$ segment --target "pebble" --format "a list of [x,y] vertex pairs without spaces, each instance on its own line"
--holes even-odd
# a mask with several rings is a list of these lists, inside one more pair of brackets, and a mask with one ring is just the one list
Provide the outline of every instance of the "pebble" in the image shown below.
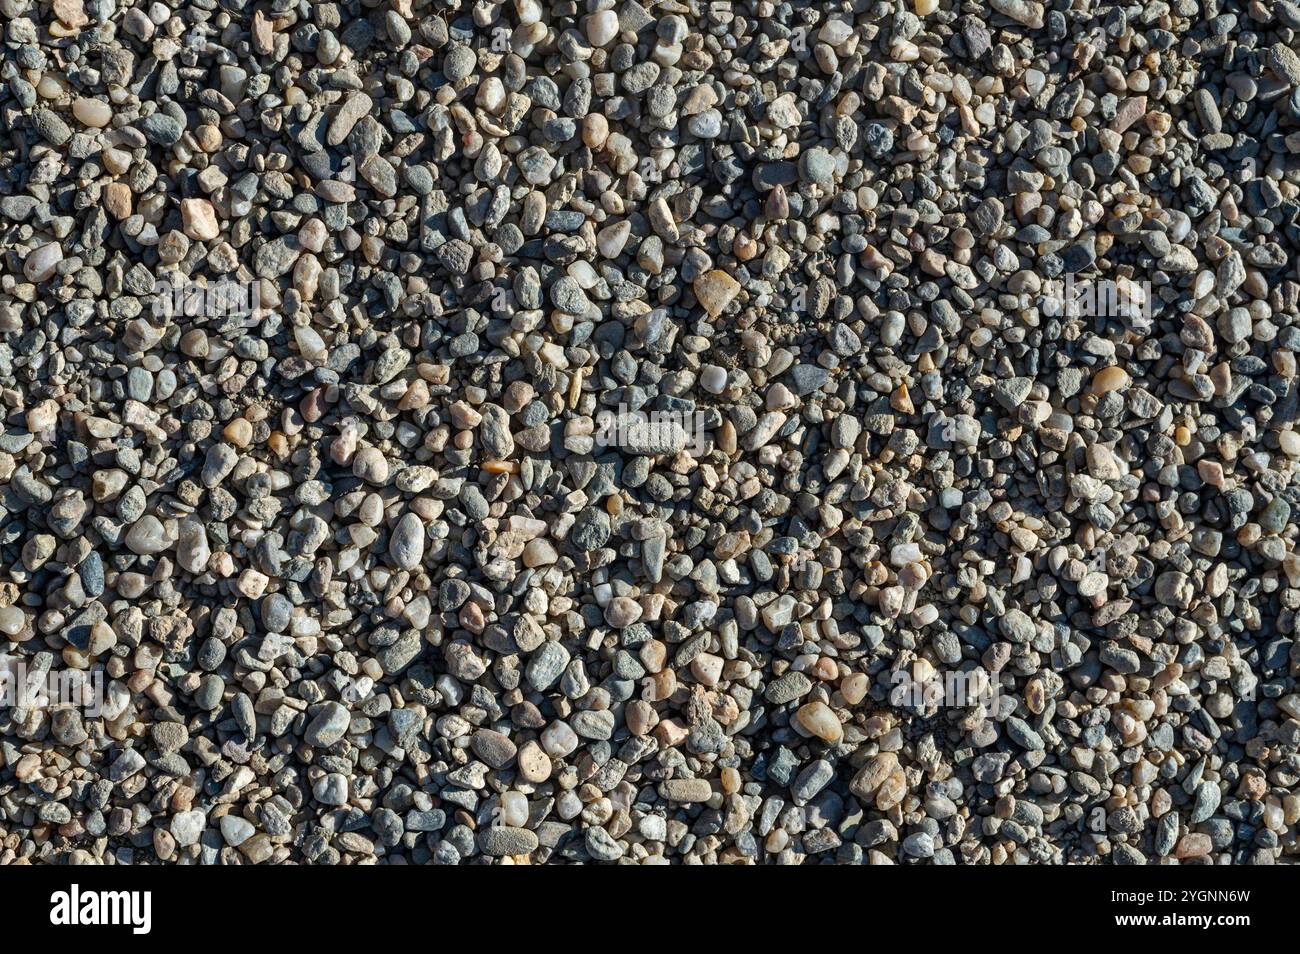
[[39,283],[49,280],[54,274],[63,257],[62,250],[57,243],[46,243],[28,252],[23,264],[23,275],[30,282]]
[[492,857],[527,855],[536,850],[539,843],[538,835],[529,829],[503,826],[492,826],[480,832],[477,838],[477,847],[485,854]]
[[412,570],[420,564],[425,552],[425,528],[417,515],[408,513],[401,517],[393,531],[389,546],[389,554],[394,564],[401,570]]
[[80,97],[73,101],[72,111],[76,119],[87,127],[98,128],[109,126],[113,115],[111,105],[99,99],[84,97]]
[[320,748],[328,748],[342,739],[347,732],[351,721],[351,715],[347,708],[339,702],[327,701],[312,720],[304,733],[304,740],[310,745]]
[[191,810],[178,813],[172,817],[169,830],[177,845],[182,848],[196,844],[202,835],[206,827],[207,819],[203,811],[197,810]]
[[606,46],[616,38],[619,32],[619,20],[618,15],[613,9],[605,9],[592,14],[587,18],[585,31],[588,40],[592,46],[597,48]]
[[661,797],[671,802],[680,803],[705,802],[712,796],[712,788],[708,781],[703,779],[672,779],[659,784],[659,793]]
[[741,285],[732,276],[721,270],[715,269],[704,274],[695,280],[694,289],[697,299],[711,318],[721,314],[739,293]]

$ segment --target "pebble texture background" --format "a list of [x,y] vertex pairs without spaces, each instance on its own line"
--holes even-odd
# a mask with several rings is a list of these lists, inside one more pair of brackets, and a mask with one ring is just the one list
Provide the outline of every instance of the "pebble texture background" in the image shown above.
[[[0,1],[0,645],[9,666],[56,674],[103,705],[0,708],[0,863],[810,863],[1247,863],[1294,861],[1300,807],[1297,498],[1300,8],[1287,0],[700,2],[693,0]],[[226,280],[256,293],[252,315],[160,307],[169,287]],[[1065,279],[1108,283],[1122,306],[1079,315],[1053,306]],[[601,413],[658,412],[670,425],[600,439]],[[946,690],[899,697],[899,684]]]

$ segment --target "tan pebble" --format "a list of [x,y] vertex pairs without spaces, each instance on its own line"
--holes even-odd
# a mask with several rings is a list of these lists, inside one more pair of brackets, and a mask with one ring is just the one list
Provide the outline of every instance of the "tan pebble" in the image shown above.
[[237,581],[236,587],[242,595],[250,599],[258,599],[264,594],[269,582],[269,577],[256,570],[250,568],[244,570],[240,575]]
[[876,795],[876,808],[881,811],[888,811],[897,805],[901,803],[907,792],[906,778],[901,769],[897,769],[886,778]]
[[649,702],[665,701],[675,692],[677,683],[674,670],[670,668],[664,668],[663,670],[643,680],[643,698]]
[[303,247],[310,252],[317,253],[322,252],[329,237],[328,231],[321,219],[313,218],[303,224],[298,233],[299,240]]
[[205,199],[183,199],[181,203],[182,225],[183,232],[188,238],[198,241],[207,241],[217,238],[220,233],[220,228],[212,202]]
[[1221,362],[1210,369],[1209,376],[1215,390],[1215,394],[1220,396],[1226,394],[1231,389],[1233,381],[1231,367],[1227,362]]
[[35,434],[54,427],[58,421],[59,407],[58,402],[52,399],[48,399],[37,404],[28,411],[26,417],[27,429]]
[[91,656],[98,656],[114,647],[117,642],[117,635],[109,624],[103,621],[99,621],[91,627],[90,637],[86,652]]
[[664,643],[656,639],[651,639],[643,643],[638,653],[639,658],[642,664],[649,673],[656,673],[662,670],[667,656],[667,649]]
[[716,433],[717,447],[723,454],[730,455],[736,453],[738,445],[738,438],[735,427],[729,418],[724,418]]
[[1300,796],[1292,794],[1283,795],[1283,823],[1288,826],[1293,826],[1300,821]]
[[486,623],[482,610],[476,602],[468,602],[461,609],[458,615],[458,619],[462,627],[474,634],[482,633]]
[[703,274],[694,280],[694,289],[697,299],[710,317],[717,317],[737,295],[741,286],[737,280],[722,270],[714,269]]
[[293,285],[305,302],[310,302],[315,299],[323,269],[315,255],[310,252],[305,252],[300,257],[295,265],[293,272]]
[[742,782],[740,774],[735,768],[727,767],[720,772],[720,783],[723,793],[729,795],[739,792]]
[[1102,395],[1110,392],[1124,389],[1130,382],[1130,375],[1122,368],[1115,365],[1100,369],[1094,376],[1091,383],[1091,392],[1096,395]]
[[855,705],[862,701],[866,696],[870,686],[870,679],[865,673],[852,673],[842,679],[840,685],[840,693],[846,703],[850,705]]
[[[131,154],[124,150],[113,148],[106,148],[101,151],[100,156],[106,170],[113,175],[122,175],[130,169],[132,161]],[[113,183],[105,188],[110,188],[115,185],[127,190],[128,208],[130,193],[129,188],[123,183]]]
[[658,721],[658,717],[653,707],[649,703],[639,699],[635,699],[628,702],[625,709],[625,715],[628,729],[634,736],[645,736],[652,730]]
[[356,199],[356,188],[348,183],[335,180],[326,180],[317,184],[315,191],[318,196],[331,203],[350,203]]
[[843,728],[837,716],[825,703],[814,701],[801,706],[796,715],[799,724],[808,732],[827,742],[834,744],[842,738]]
[[417,377],[408,387],[407,391],[397,403],[397,407],[401,410],[412,410],[422,408],[428,404],[430,396],[427,383]]
[[221,148],[223,137],[218,127],[211,124],[202,124],[196,128],[194,134],[197,143],[202,150],[210,154]]
[[266,56],[273,52],[275,35],[272,22],[263,11],[257,10],[252,19],[251,42],[254,52],[261,56]]
[[659,722],[655,727],[652,734],[662,747],[672,748],[682,744],[689,736],[689,732],[681,723],[674,719],[667,719]]
[[1238,788],[1238,794],[1242,797],[1255,801],[1262,799],[1267,792],[1268,786],[1267,779],[1262,775],[1255,773],[1250,773],[1243,776]]
[[23,273],[28,281],[37,283],[46,281],[54,276],[59,264],[63,259],[62,249],[58,243],[50,242],[38,246],[28,253],[23,263]]
[[229,422],[222,431],[223,436],[228,442],[237,447],[244,448],[251,443],[253,435],[253,427],[251,423],[242,417],[237,417]]
[[382,486],[387,483],[390,471],[390,465],[385,455],[377,448],[370,446],[366,446],[357,451],[353,459],[353,472],[355,476],[377,486]]
[[83,0],[53,0],[52,7],[54,14],[64,25],[76,29],[86,26],[90,22],[84,8]]
[[710,782],[706,779],[691,778],[689,779],[673,779],[661,782],[658,789],[660,797],[668,801],[683,803],[700,803],[708,801],[712,796],[712,788]]
[[599,150],[604,146],[609,134],[608,121],[604,115],[596,112],[591,112],[583,119],[582,135],[584,144],[594,150]]
[[711,687],[716,686],[720,678],[724,662],[722,658],[709,653],[699,653],[691,663],[692,673],[701,684]]
[[248,839],[239,846],[238,851],[245,856],[250,864],[258,864],[271,858],[275,850],[269,836],[264,833],[260,833]]
[[556,563],[558,559],[558,555],[553,545],[547,539],[533,539],[526,544],[522,556],[522,561],[526,567],[533,568],[550,565]]
[[867,762],[850,783],[850,791],[860,799],[870,799],[898,767],[897,756],[892,752],[882,752]]
[[627,220],[620,220],[604,227],[597,234],[597,247],[603,257],[610,259],[617,258],[623,251],[631,234],[631,223]]
[[1028,682],[1025,691],[1025,700],[1027,708],[1036,715],[1044,711],[1046,700],[1046,691],[1043,681],[1035,677]]
[[517,756],[517,763],[520,773],[526,780],[535,784],[543,782],[550,778],[552,770],[552,760],[536,741],[530,740],[520,747]]
[[891,397],[890,406],[895,410],[905,414],[910,414],[914,413],[914,406],[909,393],[906,383],[899,384],[899,387]]
[[80,670],[86,670],[90,668],[92,660],[89,654],[81,651],[71,646],[67,646],[62,649],[61,654],[63,661],[68,668]]
[[175,839],[169,832],[161,828],[155,828],[153,832],[153,845],[155,854],[160,861],[167,861],[174,856],[176,845]]
[[642,609],[639,603],[631,597],[619,596],[613,598],[605,608],[604,615],[605,621],[611,626],[618,629],[623,629],[635,623],[642,616]]
[[73,101],[73,114],[78,121],[89,127],[96,128],[106,127],[112,120],[112,107],[104,101],[85,97],[80,97]]
[[1209,854],[1213,846],[1209,834],[1190,832],[1181,837],[1174,848],[1174,856],[1179,859],[1201,857]]
[[812,673],[815,677],[824,681],[829,681],[835,679],[838,675],[838,666],[836,662],[829,657],[821,657],[813,667]]

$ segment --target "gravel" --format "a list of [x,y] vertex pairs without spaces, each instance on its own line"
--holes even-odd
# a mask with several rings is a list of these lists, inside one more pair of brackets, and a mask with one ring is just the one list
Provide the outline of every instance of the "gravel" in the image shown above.
[[[0,170],[0,863],[213,864],[1269,864],[1294,862],[1300,807],[1300,694],[1297,690],[1300,279],[1300,9],[1290,3],[858,3],[387,0],[290,4],[1,0],[0,123],[9,143]],[[31,677],[61,693],[36,699],[9,690]]]

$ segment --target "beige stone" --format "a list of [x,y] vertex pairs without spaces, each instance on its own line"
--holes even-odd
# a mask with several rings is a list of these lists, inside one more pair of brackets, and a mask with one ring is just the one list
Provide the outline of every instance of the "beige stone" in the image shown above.
[[1126,388],[1130,382],[1130,377],[1127,371],[1117,366],[1109,366],[1096,372],[1092,380],[1091,386],[1092,394],[1101,395]]
[[80,97],[73,101],[73,113],[76,119],[88,127],[98,128],[107,126],[112,118],[112,107],[102,100]]
[[723,312],[740,291],[740,283],[722,270],[714,269],[699,276],[694,283],[694,289],[697,299],[710,317],[715,317]]
[[79,28],[86,26],[89,22],[89,18],[85,11],[83,0],[53,0],[52,7],[55,16],[68,27]]
[[192,240],[207,241],[217,238],[221,232],[215,210],[209,200],[196,198],[181,200],[182,227],[184,234]]
[[819,701],[814,701],[801,706],[796,715],[799,724],[808,732],[827,742],[834,744],[842,738],[843,728],[837,716],[826,704]]

